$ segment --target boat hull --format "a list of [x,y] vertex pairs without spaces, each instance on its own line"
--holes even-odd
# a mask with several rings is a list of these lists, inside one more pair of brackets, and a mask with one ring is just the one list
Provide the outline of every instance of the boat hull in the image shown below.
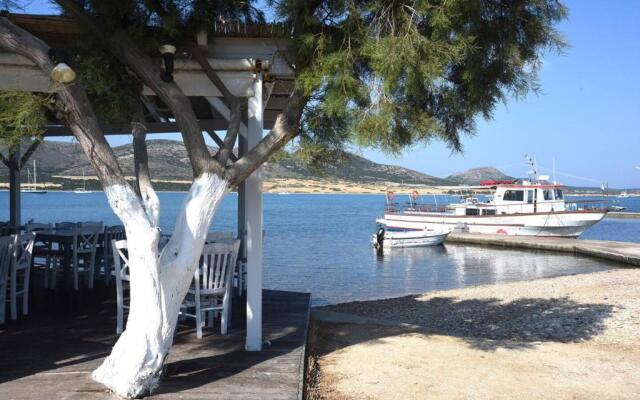
[[[384,234],[383,247],[416,247],[435,246],[443,243],[451,231],[423,231],[386,231]],[[377,235],[373,235],[372,242],[377,247]]]
[[385,214],[384,220],[386,225],[392,228],[422,230],[428,227],[441,226],[445,228],[459,228],[470,233],[495,234],[522,236],[575,237],[580,236],[586,229],[598,222],[607,214],[603,211],[565,211],[561,212],[498,215],[488,216],[458,216],[442,213],[428,213],[410,212],[394,214]]

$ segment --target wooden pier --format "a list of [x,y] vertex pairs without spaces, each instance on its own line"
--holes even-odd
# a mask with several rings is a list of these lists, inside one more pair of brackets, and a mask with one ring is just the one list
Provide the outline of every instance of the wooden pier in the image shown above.
[[592,240],[580,240],[568,238],[564,238],[529,236],[517,236],[459,233],[452,233],[447,237],[447,242],[454,243],[462,243],[513,248],[519,248],[556,251],[590,256],[618,262],[623,266],[629,266],[636,267],[640,266],[640,243]]
[[[310,294],[265,290],[263,294],[263,327],[265,346],[262,352],[244,352],[245,334],[244,302],[236,301],[230,333],[224,337],[219,334],[219,326],[205,330],[203,339],[197,339],[193,323],[179,326],[174,346],[167,361],[165,374],[159,388],[149,399],[302,399],[305,354],[310,305]],[[116,399],[105,388],[90,379],[90,374],[109,352],[117,337],[115,333],[115,306],[112,301],[104,301],[99,306],[83,311],[41,313],[24,317],[16,323],[0,327],[0,399]]]

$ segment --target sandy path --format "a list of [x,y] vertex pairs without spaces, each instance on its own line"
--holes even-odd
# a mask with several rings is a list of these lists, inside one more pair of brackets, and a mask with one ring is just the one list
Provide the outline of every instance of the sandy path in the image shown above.
[[640,268],[462,289],[380,301],[352,303],[329,307],[323,310],[385,320],[381,322],[340,323],[318,322],[314,324],[315,335],[310,347],[318,367],[315,385],[309,390],[310,398],[343,399],[414,399],[621,399],[640,398]]

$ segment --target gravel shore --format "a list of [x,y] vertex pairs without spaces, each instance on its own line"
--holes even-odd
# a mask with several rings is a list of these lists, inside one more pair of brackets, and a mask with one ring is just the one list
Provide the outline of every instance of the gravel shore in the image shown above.
[[[310,398],[514,398],[640,398],[640,273],[640,269],[626,269],[505,284],[480,286],[377,301],[356,302],[324,307],[319,311],[343,316],[336,321],[315,321],[315,336],[310,348],[316,370],[310,390]],[[347,323],[350,315],[355,323]]]

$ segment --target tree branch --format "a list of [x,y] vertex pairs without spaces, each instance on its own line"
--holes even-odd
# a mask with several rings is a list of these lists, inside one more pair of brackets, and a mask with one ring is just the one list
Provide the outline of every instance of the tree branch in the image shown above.
[[100,39],[104,40],[115,55],[130,69],[137,75],[140,80],[159,96],[162,101],[171,109],[182,136],[192,167],[194,175],[198,176],[205,172],[212,172],[222,175],[225,169],[214,159],[209,154],[196,116],[192,108],[189,100],[180,89],[175,82],[166,82],[160,79],[161,70],[148,55],[144,53],[133,43],[125,32],[117,30],[106,36],[104,27],[97,19],[90,16],[73,0],[55,0],[77,23]]
[[226,135],[224,139],[223,145],[216,156],[221,165],[226,166],[228,160],[233,154],[233,149],[235,145],[242,121],[241,120],[242,115],[240,102],[238,99],[234,99],[231,110],[230,119]]
[[[206,131],[207,133],[211,138],[219,147],[219,149],[223,148],[224,144],[224,141],[213,131]],[[232,153],[229,154],[229,159],[234,162],[237,161],[237,157]]]
[[19,171],[25,165],[41,143],[42,143],[42,140],[38,139],[37,139],[32,142],[19,161],[18,166]]
[[252,149],[229,168],[227,174],[231,187],[235,186],[243,181],[261,165],[268,159],[270,155],[279,150],[297,135],[302,112],[304,106],[307,100],[302,91],[296,88],[290,96],[281,114],[279,114],[270,132]]
[[[97,118],[82,86],[78,81],[67,85],[56,85],[55,89],[58,99],[62,105],[62,117],[80,144],[95,170],[103,185],[127,184],[119,165],[99,126]],[[28,32],[14,24],[5,17],[0,17],[0,47],[28,58],[38,66],[49,77],[54,66],[48,55],[49,46]]]
[[146,143],[146,127],[141,108],[135,115],[132,124],[134,159],[134,169],[137,181],[136,190],[142,201],[147,215],[154,227],[159,225],[159,200],[157,194],[153,188],[148,163],[148,155]]

